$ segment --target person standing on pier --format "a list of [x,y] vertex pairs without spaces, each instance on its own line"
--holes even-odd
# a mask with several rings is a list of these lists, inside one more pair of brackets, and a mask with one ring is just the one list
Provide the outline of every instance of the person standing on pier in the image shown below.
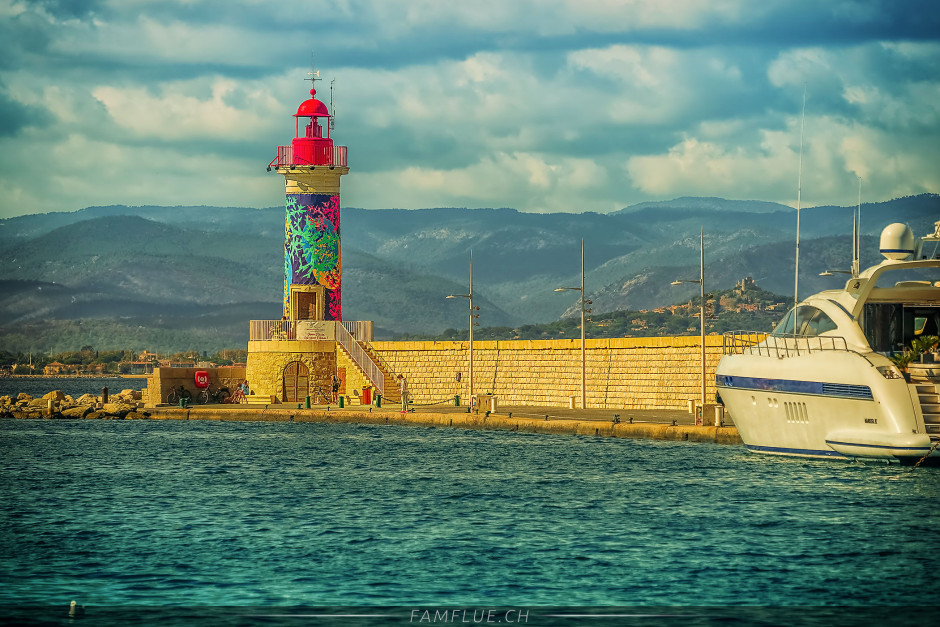
[[399,374],[397,378],[398,378],[398,384],[401,396],[401,413],[408,413],[408,388],[407,379],[403,375]]

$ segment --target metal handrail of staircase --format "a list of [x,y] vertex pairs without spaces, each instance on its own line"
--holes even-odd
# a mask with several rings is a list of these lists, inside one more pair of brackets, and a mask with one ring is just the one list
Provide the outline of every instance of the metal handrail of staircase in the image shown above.
[[366,376],[376,389],[378,394],[384,395],[385,379],[385,374],[366,351],[362,348],[356,340],[349,332],[343,324],[335,324],[337,341],[344,349]]

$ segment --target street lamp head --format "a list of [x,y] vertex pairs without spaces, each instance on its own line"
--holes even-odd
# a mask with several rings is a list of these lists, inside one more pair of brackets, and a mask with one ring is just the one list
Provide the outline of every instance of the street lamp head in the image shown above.
[[671,283],[672,286],[676,286],[680,285],[684,283],[685,282],[680,280],[676,280],[672,282]]
[[831,271],[827,270],[825,271],[820,273],[819,276],[833,276],[833,274]]

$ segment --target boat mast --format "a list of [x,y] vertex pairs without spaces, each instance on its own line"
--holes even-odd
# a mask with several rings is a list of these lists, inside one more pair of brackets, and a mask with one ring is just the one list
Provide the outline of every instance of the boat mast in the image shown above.
[[798,181],[798,190],[796,212],[797,212],[796,231],[795,271],[794,304],[794,308],[799,303],[798,293],[799,261],[800,239],[800,220],[801,198],[801,186],[804,130],[805,118],[806,88],[804,83],[803,102],[801,120],[800,149],[799,158]]

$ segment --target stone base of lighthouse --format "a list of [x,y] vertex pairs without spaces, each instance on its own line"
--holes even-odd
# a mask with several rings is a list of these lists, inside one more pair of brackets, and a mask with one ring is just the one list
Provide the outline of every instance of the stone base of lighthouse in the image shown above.
[[[329,404],[337,406],[337,399],[332,396],[333,375],[337,376],[339,383],[338,394],[344,397],[344,404],[353,405],[375,403],[375,397],[379,392],[375,381],[370,380],[339,342],[327,340],[266,340],[268,341],[249,341],[246,377],[257,401],[267,404],[305,405],[307,396],[311,397],[311,403],[315,405]],[[393,398],[386,398],[390,403],[399,400],[392,373],[382,368],[382,390]]]

